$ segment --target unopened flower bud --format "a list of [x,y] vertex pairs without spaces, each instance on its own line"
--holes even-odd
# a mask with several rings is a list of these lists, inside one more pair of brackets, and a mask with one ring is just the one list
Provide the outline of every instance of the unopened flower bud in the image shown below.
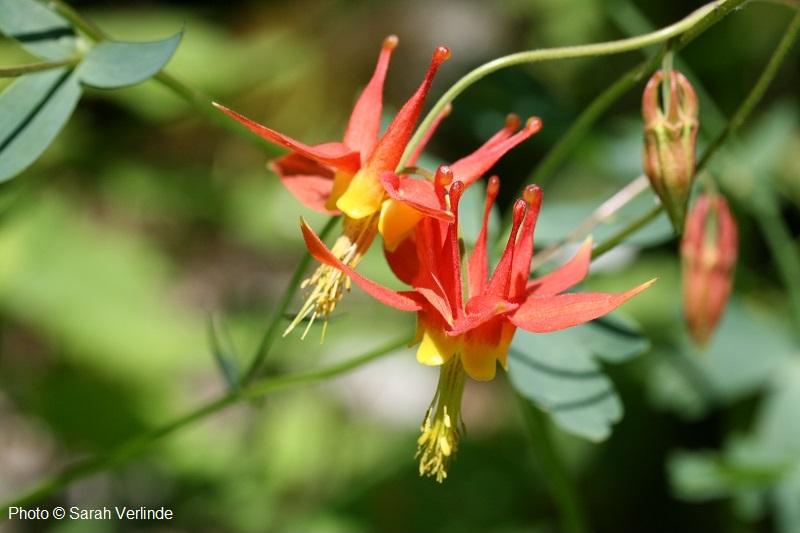
[[669,94],[666,100],[666,110],[662,105],[662,96],[660,92],[664,71],[657,71],[649,80],[644,91],[642,101],[642,110],[644,122],[644,146],[643,159],[644,171],[666,210],[677,233],[681,233],[695,170],[695,154],[698,125],[698,102],[696,94],[688,80],[679,72],[669,71]]
[[707,344],[724,312],[733,282],[733,273],[737,258],[738,236],[736,223],[724,198],[717,194],[704,194],[698,198],[687,218],[681,246],[684,307],[685,320],[690,334],[696,343],[701,346]]

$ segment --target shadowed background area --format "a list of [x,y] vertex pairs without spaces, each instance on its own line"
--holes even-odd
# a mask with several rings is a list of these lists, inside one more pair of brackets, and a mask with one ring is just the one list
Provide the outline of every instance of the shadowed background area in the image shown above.
[[[153,80],[119,91],[88,89],[73,118],[41,159],[16,179],[0,185],[0,500],[5,500],[79,458],[103,452],[223,392],[226,385],[208,346],[207,321],[212,313],[225,328],[244,368],[303,250],[297,221],[302,214],[317,230],[325,221],[296,202],[264,164],[280,151],[214,122]],[[751,204],[754,190],[769,188],[796,249],[800,230],[800,59],[794,50],[751,119],[710,168],[729,189],[742,240],[734,297],[715,341],[705,355],[689,355],[680,313],[680,262],[665,223],[598,260],[584,290],[622,291],[634,281],[660,277],[654,288],[622,309],[641,324],[653,347],[635,359],[606,368],[626,409],[608,440],[595,444],[548,426],[574,480],[594,531],[800,531],[800,430],[796,415],[800,350],[788,324],[789,306],[756,209]],[[546,532],[562,530],[544,476],[533,452],[518,403],[503,376],[491,383],[468,383],[464,403],[467,432],[445,485],[418,477],[414,452],[420,423],[436,388],[437,371],[417,365],[411,350],[402,350],[336,380],[273,394],[262,401],[238,404],[160,442],[143,456],[72,485],[40,505],[168,507],[176,513],[173,522],[0,522],[2,533],[95,531]],[[454,55],[439,71],[426,110],[460,76],[485,61],[514,51],[618,39],[673,23],[700,5],[694,2],[568,0],[203,2],[107,1],[73,2],[73,6],[115,38],[135,41],[162,38],[184,29],[183,42],[166,70],[209,96],[307,144],[340,138],[355,96],[371,74],[382,38],[391,33],[400,37],[383,97],[388,118],[418,85],[435,45],[446,44]],[[505,210],[540,162],[590,101],[655,48],[610,57],[562,61],[510,68],[487,77],[458,97],[421,163],[429,168],[469,153],[501,127],[507,113],[543,118],[543,131],[511,152],[494,168],[503,181],[499,204]],[[614,104],[565,162],[542,177],[544,203],[536,246],[556,243],[607,197],[641,174],[641,123],[639,107],[643,81]],[[677,63],[701,92],[701,148],[720,130],[760,74],[792,13],[785,6],[761,3],[731,15],[680,53]],[[322,346],[319,328],[278,341],[267,362],[268,374],[278,375],[340,361],[413,331],[413,317],[379,306],[356,288],[337,309]],[[376,245],[362,264],[366,275],[397,287]],[[30,56],[8,39],[0,40],[0,66],[31,62]]]

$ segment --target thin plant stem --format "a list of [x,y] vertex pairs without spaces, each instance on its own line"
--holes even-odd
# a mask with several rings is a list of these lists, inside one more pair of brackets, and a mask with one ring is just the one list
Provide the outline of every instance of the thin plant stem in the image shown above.
[[[287,285],[273,313],[268,326],[259,344],[248,368],[241,380],[241,384],[246,384],[254,379],[262,367],[263,363],[276,339],[286,312],[294,295],[303,279],[304,274],[310,263],[311,257],[309,253],[305,252]],[[331,217],[319,234],[321,239],[325,238],[333,229],[339,217]]]
[[530,442],[535,460],[542,472],[542,477],[553,497],[559,513],[563,530],[569,533],[586,533],[590,530],[588,520],[584,513],[577,490],[564,462],[554,443],[544,414],[528,400],[520,395],[517,395],[530,437]]
[[[153,79],[185,101],[210,120],[224,127],[229,130],[256,142],[271,155],[279,155],[283,151],[273,145],[259,140],[247,132],[245,128],[230,120],[213,109],[211,97],[203,92],[188,85],[167,71],[163,70],[153,76]],[[62,0],[50,0],[49,5],[59,14],[90,39],[96,42],[114,39],[88,19],[84,17],[66,2]]]
[[766,66],[755,84],[729,121],[726,127],[716,139],[709,145],[697,166],[698,173],[704,168],[720,146],[741,127],[755,107],[761,100],[784,60],[798,36],[800,29],[800,11],[792,19]]
[[24,506],[43,499],[55,493],[73,482],[113,467],[141,454],[157,442],[179,430],[222,410],[229,406],[242,400],[259,397],[292,387],[311,383],[337,376],[364,365],[382,356],[398,350],[407,344],[407,336],[339,363],[321,369],[260,380],[239,389],[232,390],[175,420],[118,446],[106,454],[91,458],[72,466],[12,500],[0,505],[0,516],[8,516],[9,507]]
[[[800,32],[800,11],[793,18],[767,64],[756,82],[734,113],[728,124],[720,134],[712,141],[701,156],[697,165],[695,173],[699,174],[706,167],[713,157],[724,144],[745,122],[755,107],[760,101],[779,69]],[[656,218],[663,209],[663,205],[658,205],[597,246],[593,251],[593,258],[605,253]]]
[[663,210],[663,206],[659,204],[643,214],[606,240],[596,246],[592,251],[592,259],[596,259],[625,241],[627,238],[641,229],[657,218]]
[[695,36],[703,31],[711,24],[722,17],[735,7],[741,4],[746,0],[717,0],[701,7],[678,22],[648,34],[612,41],[582,45],[524,51],[497,58],[474,69],[461,78],[443,94],[423,120],[409,143],[401,161],[401,167],[408,159],[442,110],[467,88],[488,75],[502,69],[518,65],[546,61],[610,55],[627,52],[670,40],[683,34]]
[[22,76],[27,74],[60,68],[66,66],[73,66],[77,64],[78,60],[77,58],[71,58],[58,61],[41,62],[11,67],[0,68],[0,78],[10,78]]
[[533,272],[558,255],[564,247],[586,237],[596,227],[604,222],[644,191],[649,189],[649,182],[646,176],[640,175],[599,206],[561,241],[543,250],[535,255],[531,268]]

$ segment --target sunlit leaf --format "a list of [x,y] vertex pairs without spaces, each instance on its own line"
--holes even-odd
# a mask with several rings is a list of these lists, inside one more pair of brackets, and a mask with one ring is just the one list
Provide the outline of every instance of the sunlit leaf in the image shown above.
[[36,160],[46,149],[64,125],[72,113],[81,95],[81,87],[75,74],[63,68],[29,75],[18,79],[0,94],[0,116],[4,117],[0,124],[0,182],[10,179],[21,172]]
[[581,326],[549,334],[533,334],[518,329],[509,354],[509,375],[512,383],[519,392],[552,416],[554,421],[565,430],[593,441],[605,440],[610,434],[612,425],[622,419],[623,407],[612,382],[604,373],[595,356],[611,362],[622,362],[648,349],[650,343],[631,325],[618,319],[605,318]]
[[136,43],[132,42],[104,41],[94,46],[89,52],[78,68],[77,73],[83,83],[94,87],[108,89],[118,88],[137,84],[157,74],[167,63],[176,51],[183,33],[178,33],[168,38],[157,41]]
[[68,22],[59,15],[49,9],[41,2],[34,0],[1,0],[0,5],[0,33],[16,40],[29,52],[43,59],[50,60],[58,60],[70,58],[76,54],[76,41],[75,32]]

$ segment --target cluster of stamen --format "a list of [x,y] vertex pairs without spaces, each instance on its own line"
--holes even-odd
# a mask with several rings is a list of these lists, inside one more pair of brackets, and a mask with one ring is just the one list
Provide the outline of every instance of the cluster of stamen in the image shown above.
[[421,427],[421,435],[418,440],[416,457],[420,459],[419,470],[421,476],[433,477],[441,484],[446,478],[449,464],[456,454],[460,437],[465,432],[460,413],[460,405],[464,386],[465,376],[460,359],[457,355],[441,366],[439,383],[435,396]]
[[[298,313],[282,335],[286,336],[304,321],[308,321],[301,337],[305,338],[314,322],[319,318],[324,321],[321,337],[323,341],[327,328],[328,319],[343,296],[351,287],[351,279],[338,268],[323,264],[316,269],[313,275],[302,282],[301,289],[312,290]],[[352,268],[356,267],[373,240],[377,232],[376,216],[359,219],[346,218],[344,222],[344,232],[337,240],[331,251],[338,259]]]

